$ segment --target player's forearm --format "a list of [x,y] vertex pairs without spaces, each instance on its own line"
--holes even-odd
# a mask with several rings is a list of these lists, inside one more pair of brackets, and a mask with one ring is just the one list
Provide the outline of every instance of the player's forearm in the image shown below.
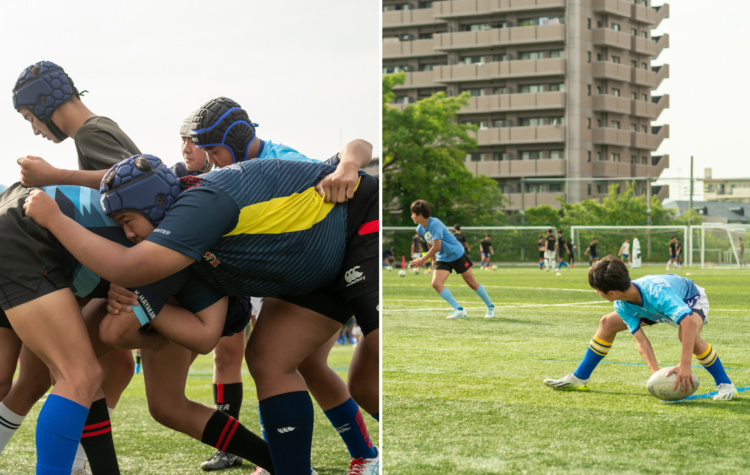
[[360,139],[356,139],[347,143],[339,154],[339,166],[349,166],[356,167],[357,170],[363,168],[369,164],[372,158],[372,153],[373,147],[369,142]]
[[109,170],[70,170],[60,169],[58,174],[59,182],[54,184],[74,185],[88,187],[88,188],[99,189],[102,180],[108,171]]
[[633,335],[636,342],[637,349],[642,358],[651,371],[653,373],[659,370],[658,363],[656,359],[655,354],[649,340],[648,339],[643,331],[641,329]]
[[124,287],[132,287],[152,283],[176,272],[182,268],[157,269],[158,263],[141,254],[136,246],[129,248],[95,234],[88,230],[72,219],[62,214],[58,214],[47,225],[48,229],[73,256],[85,267],[104,279]]

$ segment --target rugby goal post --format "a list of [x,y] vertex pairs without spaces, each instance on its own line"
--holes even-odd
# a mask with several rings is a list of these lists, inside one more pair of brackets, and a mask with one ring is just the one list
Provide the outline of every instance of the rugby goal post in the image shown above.
[[[490,234],[494,254],[492,258],[492,262],[515,263],[538,263],[538,254],[536,246],[539,236],[546,236],[548,229],[552,229],[554,235],[557,239],[557,228],[553,226],[462,226],[461,231],[465,236],[471,249],[469,255],[473,262],[478,265],[481,260],[479,243],[486,234]],[[384,245],[391,242],[396,250],[396,262],[399,263],[402,255],[408,258],[412,238],[416,232],[416,225],[414,226],[383,226],[382,231],[382,237]],[[451,231],[453,228],[452,224],[444,223]]]
[[701,269],[712,268],[740,268],[739,241],[744,235],[750,231],[750,225],[742,224],[712,223],[703,223],[699,226],[691,226],[691,234],[695,240],[696,238],[695,234],[700,233],[698,250],[700,254]]
[[[654,226],[603,226],[576,225],[571,227],[571,238],[576,244],[579,260],[593,237],[597,237],[598,244],[597,249],[600,258],[609,254],[617,255],[622,244],[626,238],[631,238],[631,253],[634,238],[638,238],[640,242],[640,249],[643,262],[666,262],[666,252],[668,243],[672,234],[682,238],[683,254],[689,257],[685,265],[692,265],[690,258],[693,252],[687,252],[691,247],[691,235],[686,225],[664,226],[660,225]],[[652,256],[654,244],[659,246],[656,254]]]

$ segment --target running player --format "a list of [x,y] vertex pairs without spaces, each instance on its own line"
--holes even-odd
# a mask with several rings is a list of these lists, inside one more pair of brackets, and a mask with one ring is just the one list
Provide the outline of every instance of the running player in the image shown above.
[[469,287],[474,290],[487,306],[485,318],[492,318],[495,314],[495,307],[484,288],[476,279],[471,268],[473,264],[466,253],[464,248],[448,230],[446,226],[438,219],[431,216],[431,210],[429,204],[424,200],[416,200],[410,207],[412,219],[417,226],[417,233],[425,239],[431,246],[427,254],[410,262],[414,266],[420,266],[429,258],[436,257],[436,263],[431,285],[439,295],[455,309],[447,318],[449,319],[461,319],[467,316],[466,310],[459,304],[445,285],[445,282],[453,270],[462,277]]
[[[627,267],[620,259],[610,255],[593,265],[589,271],[589,283],[602,298],[614,303],[615,312],[611,315],[619,316],[619,322],[611,325],[610,331],[628,329],[634,337],[639,352],[652,373],[658,371],[659,367],[651,345],[642,329],[643,326],[665,323],[678,328],[678,336],[682,344],[680,363],[668,373],[677,373],[675,388],[686,390],[692,383],[691,354],[695,355],[701,365],[711,374],[717,386],[717,392],[713,400],[730,400],[736,396],[737,390],[728,377],[716,352],[699,334],[708,321],[709,303],[704,289],[694,284],[693,280],[671,274],[645,276],[631,281]],[[575,371],[558,380],[546,379],[545,384],[557,390],[588,390],[589,376],[611,348],[613,340],[605,340],[594,336],[582,361]]]

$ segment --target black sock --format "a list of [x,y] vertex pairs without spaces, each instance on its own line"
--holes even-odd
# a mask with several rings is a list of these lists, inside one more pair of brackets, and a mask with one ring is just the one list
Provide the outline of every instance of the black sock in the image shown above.
[[108,475],[120,473],[113,441],[110,418],[105,399],[103,398],[92,403],[82,432],[81,443],[83,447],[90,465],[92,473],[99,475]]
[[243,397],[243,385],[241,381],[240,383],[224,384],[218,383],[213,385],[215,408],[237,419],[239,419],[240,410]]
[[274,470],[270,452],[267,442],[253,433],[241,424],[234,418],[222,412],[217,410],[208,421],[204,429],[201,441],[206,444],[228,453],[241,457],[265,469],[273,474]]

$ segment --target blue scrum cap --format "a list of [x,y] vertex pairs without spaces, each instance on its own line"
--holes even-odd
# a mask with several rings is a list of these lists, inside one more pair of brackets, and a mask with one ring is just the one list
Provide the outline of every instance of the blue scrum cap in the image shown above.
[[172,170],[164,165],[159,158],[151,155],[135,155],[116,164],[108,172],[100,185],[101,203],[104,211],[107,216],[126,211],[132,211],[140,213],[150,220],[157,227],[168,210],[174,203],[181,190],[180,181]]
[[233,157],[233,163],[246,160],[248,147],[256,139],[255,129],[258,125],[251,122],[246,111],[236,102],[226,97],[220,97],[211,100],[204,104],[197,112],[195,116],[195,122],[191,128],[191,136],[193,141],[197,146],[202,148],[220,145],[229,149]]
[[30,110],[60,141],[68,137],[52,122],[52,114],[61,105],[73,97],[80,95],[75,87],[72,80],[61,67],[49,61],[40,61],[26,68],[19,77],[13,90],[13,103],[16,110],[24,107]]

